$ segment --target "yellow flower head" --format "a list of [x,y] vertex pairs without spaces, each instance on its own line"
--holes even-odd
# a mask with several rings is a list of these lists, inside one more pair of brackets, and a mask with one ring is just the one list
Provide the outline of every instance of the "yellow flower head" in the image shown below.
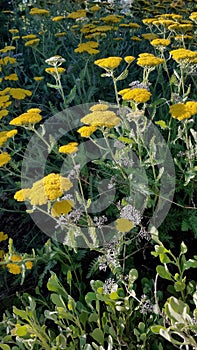
[[7,234],[3,234],[5,233],[1,231],[0,234],[0,242],[4,241],[8,239],[8,235]]
[[96,54],[100,51],[98,49],[97,51],[98,45],[98,43],[93,41],[89,41],[89,42],[79,44],[77,48],[74,51],[77,53],[88,52],[86,53],[92,54]]
[[197,22],[197,12],[192,12],[190,16],[189,17],[192,21]]
[[123,92],[122,99],[128,101],[130,101],[131,100],[137,103],[144,103],[148,101],[150,99],[151,95],[151,94],[147,89],[143,88],[133,88],[135,89],[130,89],[130,90],[124,93]]
[[52,21],[57,22],[62,20],[66,17],[62,16],[56,16],[52,18]]
[[14,46],[8,46],[4,47],[4,48],[0,50],[0,53],[4,53],[15,50],[17,48]]
[[0,167],[1,167],[7,164],[11,159],[10,155],[6,152],[2,152],[4,153],[0,153]]
[[97,128],[94,126],[84,126],[80,128],[76,131],[79,133],[80,133],[81,137],[84,137],[88,138],[91,134],[95,132]]
[[67,215],[72,209],[74,205],[74,201],[72,200],[63,200],[55,202],[51,210],[51,215],[54,217],[58,217],[62,215]]
[[0,139],[0,148],[6,141],[7,143],[7,136],[2,134],[1,132]]
[[11,261],[13,262],[17,262],[22,260],[22,257],[19,255],[13,254],[11,257]]
[[97,5],[90,7],[90,10],[93,11],[97,11],[101,9],[102,8],[98,5]]
[[139,58],[137,60],[137,64],[142,67],[154,67],[165,62],[165,60],[161,58],[157,57],[152,54],[144,53],[146,54],[139,54]]
[[152,43],[150,44],[156,47],[165,47],[169,45],[170,45],[170,40],[168,39],[155,39],[153,40],[149,43]]
[[142,36],[145,40],[149,40],[150,41],[158,38],[158,35],[154,33],[144,33],[146,34],[142,34]]
[[155,18],[147,18],[142,20],[143,23],[148,25],[152,24],[155,20]]
[[132,63],[135,59],[135,57],[131,56],[128,56],[124,57],[124,59],[128,64]]
[[10,88],[9,92],[12,97],[16,99],[21,100],[25,98],[27,96],[31,96],[32,94],[33,93],[29,90],[24,89],[20,88]]
[[114,29],[112,26],[108,25],[103,25],[95,27],[94,28],[90,30],[90,33],[101,33],[110,31]]
[[40,40],[38,37],[37,39],[33,39],[26,42],[25,45],[26,46],[32,46],[30,47],[37,46],[39,44]]
[[76,19],[78,19],[86,17],[86,15],[87,11],[85,10],[80,10],[73,12],[68,15],[67,18]]
[[97,127],[104,127],[111,128],[119,124],[120,120],[120,118],[112,111],[107,110],[105,111],[95,111],[84,116],[81,120],[84,124],[86,124]]
[[135,41],[139,41],[139,42],[143,40],[137,36],[133,36],[132,35],[131,40]]
[[27,40],[35,39],[38,37],[34,34],[29,34],[21,37],[23,38],[21,39],[26,39],[24,40],[28,39]]
[[177,24],[173,24],[168,27],[169,30],[176,32],[185,33],[192,30],[192,26],[193,28],[192,24],[185,24],[175,23]]
[[173,118],[180,120],[182,120],[187,119],[191,117],[191,113],[184,103],[177,103],[179,104],[175,104],[171,106],[170,107],[170,112]]
[[95,61],[94,60],[94,64],[95,64],[102,68],[106,70],[111,70],[109,71],[113,70],[119,66],[121,61],[122,61],[122,58],[120,57],[107,57],[109,58],[105,58],[99,59]]
[[0,110],[0,120],[5,116],[7,116],[9,112],[7,111],[9,110],[3,109],[5,110]]
[[17,29],[9,29],[8,31],[12,34],[18,33],[20,31]]
[[21,273],[21,267],[16,264],[9,263],[8,262],[7,267],[10,273],[15,274],[16,274],[16,275]]
[[49,15],[50,13],[48,10],[44,9],[37,8],[33,8],[30,10],[30,14],[33,15],[42,15],[40,16],[45,15]]
[[41,81],[45,78],[42,76],[35,76],[33,79],[36,81]]
[[41,113],[41,109],[37,108],[31,108],[26,111],[29,113]]
[[13,35],[12,40],[16,40],[20,39],[20,36],[14,36]]
[[24,126],[28,125],[32,125],[37,123],[41,121],[42,120],[42,116],[38,113],[34,112],[26,112],[17,117],[12,120],[11,119],[10,125]]
[[197,58],[197,52],[192,51],[188,49],[181,48],[179,49],[178,49],[170,51],[170,55],[171,54],[173,59],[177,62],[180,63],[184,61],[189,63],[192,59]]
[[57,74],[63,74],[65,72],[65,68],[59,67],[48,67],[50,68],[46,68],[45,71],[53,76],[57,76]]
[[158,19],[160,20],[156,20],[152,22],[153,24],[153,25],[157,26],[161,26],[166,28],[170,27],[168,26],[175,23],[173,20],[167,19]]
[[118,23],[125,17],[118,15],[108,15],[105,17],[100,18],[100,20],[104,21],[102,22],[113,23]]
[[0,96],[0,107],[4,107],[4,105],[9,99],[9,95],[2,95],[4,96]]
[[7,138],[13,138],[18,132],[18,130],[14,129],[9,131],[6,133]]
[[78,147],[78,143],[76,142],[70,142],[69,144],[62,146],[59,148],[59,152],[61,153],[68,154],[72,154],[76,152],[77,152],[78,148],[77,145]]
[[26,269],[30,270],[31,268],[32,270],[33,264],[31,261],[27,261],[26,263],[25,261],[25,265]]
[[131,221],[125,218],[120,218],[116,220],[116,229],[121,232],[125,233],[130,231],[131,229],[135,227],[134,223]]
[[15,64],[17,62],[16,59],[16,58],[8,56],[4,56],[6,57],[3,57],[1,61],[2,63],[0,64],[4,65],[11,64]]
[[32,187],[29,194],[28,195],[28,200],[29,198],[31,204],[34,205],[41,205],[46,204],[48,200],[53,201],[61,197],[65,191],[68,191],[72,186],[72,184],[68,178],[63,177],[59,174],[51,173],[42,179],[35,182]]
[[105,104],[97,104],[95,105],[94,105],[89,108],[91,112],[92,111],[104,111],[109,109],[109,106]]
[[18,80],[18,78],[17,74],[13,73],[9,75],[4,77],[5,80],[16,81]]
[[14,199],[20,202],[24,201],[28,199],[31,192],[31,189],[29,188],[25,189],[22,189],[16,192],[14,196]]
[[197,102],[195,101],[189,101],[185,103],[185,105],[188,110],[193,115],[197,114]]

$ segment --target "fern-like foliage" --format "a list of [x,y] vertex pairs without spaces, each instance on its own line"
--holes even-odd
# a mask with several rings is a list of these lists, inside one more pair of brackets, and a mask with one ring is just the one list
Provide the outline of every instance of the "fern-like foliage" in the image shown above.
[[90,264],[89,267],[88,272],[86,276],[86,278],[90,278],[95,274],[98,269],[98,258],[94,258]]

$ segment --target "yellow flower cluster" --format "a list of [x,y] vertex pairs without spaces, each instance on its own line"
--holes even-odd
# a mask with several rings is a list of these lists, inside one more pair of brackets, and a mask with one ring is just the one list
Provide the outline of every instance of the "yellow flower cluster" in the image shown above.
[[178,49],[170,51],[170,55],[171,54],[173,59],[177,62],[180,63],[184,62],[189,63],[193,63],[193,62],[197,57],[197,52],[192,51],[188,49],[187,49],[182,48]]
[[44,9],[36,8],[32,8],[29,13],[31,14],[29,15],[42,15],[40,16],[45,15],[49,15],[50,13],[48,10]]
[[42,116],[40,114],[41,110],[37,108],[35,109],[31,109],[27,110],[27,112],[22,114],[19,116],[10,121],[10,125],[24,126],[31,125],[35,124],[41,121],[42,120]]
[[62,215],[67,215],[72,209],[74,205],[74,201],[72,200],[62,200],[54,203],[52,208],[51,211],[51,215],[54,217],[58,217]]
[[168,39],[155,39],[153,40],[149,43],[152,43],[150,44],[156,47],[165,47],[169,45],[170,45],[171,41]]
[[80,128],[76,131],[82,136],[80,137],[83,137],[88,138],[91,134],[95,132],[97,128],[94,126],[84,126]]
[[0,120],[5,116],[9,115],[8,114],[8,110],[6,109],[11,103],[11,101],[9,101],[10,97],[8,94],[7,96],[7,94],[9,90],[9,88],[7,89],[1,90],[0,93]]
[[137,64],[142,67],[154,67],[161,64],[165,62],[165,60],[161,58],[157,57],[152,54],[148,53],[141,53],[143,54],[139,54],[139,58],[137,60]]
[[[86,124],[90,126],[99,127],[104,127],[111,128],[119,124],[120,120],[120,118],[112,111],[108,110],[108,106],[103,104],[99,105],[99,104],[96,105],[91,107],[90,110],[93,112],[84,116],[81,120],[84,124]],[[95,109],[93,108],[96,107]]]
[[5,46],[4,48],[0,50],[0,53],[7,53],[7,52],[15,50],[17,48],[14,46]]
[[36,181],[31,188],[24,189],[20,190],[15,193],[14,198],[15,200],[20,201],[28,200],[33,205],[43,205],[47,203],[48,201],[52,201],[56,200],[61,197],[64,193],[64,192],[69,190],[72,186],[71,182],[68,178],[62,177],[60,174],[52,173],[43,178],[43,179]]
[[124,233],[128,232],[133,228],[135,227],[134,223],[126,218],[120,218],[116,220],[116,229],[120,232]]
[[12,29],[7,30],[12,34],[15,34],[19,32],[19,30],[14,28]]
[[10,104],[9,97],[10,99],[9,95],[4,95],[0,96],[0,106],[1,108],[5,108],[9,106]]
[[8,88],[9,90],[9,94],[15,99],[21,100],[25,98],[27,96],[31,96],[32,94],[33,93],[29,90],[20,88]]
[[125,57],[124,58],[125,62],[128,62],[126,63],[131,64],[135,59],[135,57],[133,56],[127,56]]
[[28,39],[27,40],[35,39],[38,37],[34,34],[29,34],[21,37],[23,38],[21,39],[26,39],[24,40]]
[[74,51],[77,53],[88,52],[86,53],[92,54],[96,54],[100,51],[98,49],[97,51],[98,45],[98,43],[93,41],[87,41],[89,42],[79,44],[77,48]]
[[144,33],[146,34],[142,34],[142,37],[146,40],[152,41],[153,40],[158,38],[158,35],[154,33]]
[[4,153],[0,153],[0,167],[1,167],[7,164],[11,159],[10,155],[6,152],[2,152]]
[[78,19],[86,17],[86,15],[87,11],[85,10],[77,10],[79,11],[75,11],[71,13],[67,16],[67,18],[76,19]]
[[[96,27],[95,27],[89,30],[89,33],[93,35],[99,34],[100,36],[102,32],[103,33],[113,30],[112,29],[114,28],[110,25],[101,25]],[[87,35],[86,37],[88,37]]]
[[185,119],[189,119],[193,115],[197,114],[197,102],[195,101],[189,101],[185,103],[180,103],[170,106],[170,112],[173,118],[180,120],[180,121]]
[[56,16],[52,18],[53,23],[54,22],[57,22],[62,20],[66,17],[59,15],[61,16]]
[[171,24],[168,28],[169,30],[177,32],[185,33],[192,30],[193,25],[191,24],[186,24],[174,23],[176,24]]
[[104,21],[102,22],[111,23],[118,23],[125,17],[118,15],[108,15],[105,17],[100,18],[100,20]]
[[68,154],[72,154],[76,152],[77,152],[78,148],[77,145],[78,147],[78,143],[76,142],[70,142],[69,144],[62,146],[59,148],[59,152],[61,153]]
[[5,141],[6,143],[9,138],[13,138],[17,133],[18,131],[14,129],[15,130],[5,131],[0,132],[0,148],[3,144],[4,146]]
[[23,260],[22,256],[14,254],[13,254],[10,259],[10,262],[6,264],[7,267],[9,272],[16,275],[21,273],[22,271],[22,264],[28,270],[32,269],[33,265],[32,261],[28,260],[28,261],[23,262]]
[[25,45],[26,47],[30,46],[31,47],[37,46],[39,44],[40,40],[39,38],[35,38],[37,39],[33,39],[26,42]]
[[18,78],[17,74],[13,73],[9,75],[4,77],[4,80],[15,81],[19,80],[18,79]]
[[41,81],[45,78],[42,76],[35,76],[33,79],[36,81]]
[[61,67],[49,67],[45,69],[45,71],[53,76],[57,76],[59,74],[63,74],[65,72],[65,68]]
[[189,17],[192,21],[197,22],[197,12],[192,12],[190,16]]
[[17,62],[16,59],[16,58],[8,56],[6,56],[1,59],[0,60],[0,65],[15,64]]
[[115,56],[111,57],[99,59],[95,61],[94,60],[94,65],[95,64],[104,69],[108,71],[112,71],[119,66],[121,61],[122,61],[122,58],[120,57],[113,57]]
[[93,5],[95,6],[91,6],[90,9],[92,11],[98,11],[102,8],[98,5]]
[[124,89],[120,91],[119,92],[119,93],[122,97],[123,100],[129,101],[133,101],[137,103],[144,103],[148,101],[150,99],[151,95],[151,94],[147,89],[143,88],[135,88],[133,89]]

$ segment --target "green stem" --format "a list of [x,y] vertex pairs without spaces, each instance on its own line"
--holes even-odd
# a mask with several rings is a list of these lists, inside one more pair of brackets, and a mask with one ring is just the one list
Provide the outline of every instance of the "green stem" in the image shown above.
[[44,143],[47,145],[49,151],[51,148],[51,146],[44,138],[35,128],[33,125],[32,130],[33,132],[34,130],[34,132],[43,142]]
[[118,96],[117,83],[116,85],[117,82],[115,77],[114,76],[113,71],[111,74],[113,82],[114,88],[115,93],[116,101],[119,111],[120,111],[120,105]]

